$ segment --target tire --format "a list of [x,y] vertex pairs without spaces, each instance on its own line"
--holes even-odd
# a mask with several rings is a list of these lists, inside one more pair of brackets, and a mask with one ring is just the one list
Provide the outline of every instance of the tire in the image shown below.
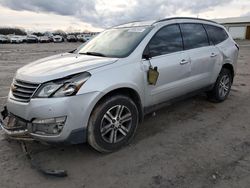
[[121,95],[116,95],[111,97],[108,97],[103,100],[96,106],[91,115],[88,126],[88,143],[95,149],[100,152],[105,153],[109,153],[118,150],[128,144],[133,138],[137,128],[139,120],[139,115],[137,107],[133,101],[129,97]]
[[218,103],[222,102],[226,100],[230,92],[233,80],[233,76],[230,70],[223,67],[220,73],[212,90],[207,93],[208,97],[208,98],[211,102],[215,102]]

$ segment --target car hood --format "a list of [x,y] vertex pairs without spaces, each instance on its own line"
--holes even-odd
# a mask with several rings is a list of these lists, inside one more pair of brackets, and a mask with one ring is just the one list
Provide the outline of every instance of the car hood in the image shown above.
[[23,67],[18,70],[16,75],[16,79],[18,79],[31,82],[40,83],[46,82],[52,80],[65,77],[74,74],[94,69],[111,64],[117,61],[119,59],[117,58],[98,57],[96,56],[82,55],[70,53],[66,53],[57,55],[42,59],[38,60]]

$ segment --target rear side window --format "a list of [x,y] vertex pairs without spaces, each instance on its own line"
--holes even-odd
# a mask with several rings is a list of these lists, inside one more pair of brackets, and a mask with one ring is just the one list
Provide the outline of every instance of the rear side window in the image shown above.
[[180,24],[183,37],[185,51],[186,50],[202,47],[207,46],[209,46],[209,41],[207,35],[207,34],[204,28],[201,24],[196,24],[188,23],[186,24]]
[[228,35],[225,30],[219,27],[214,26],[210,25],[204,25],[204,26],[207,31],[210,41],[215,45],[220,43],[224,41],[228,38]]
[[151,40],[148,45],[150,53],[151,56],[153,57],[171,53],[181,51],[183,50],[183,46],[181,34],[180,29],[178,25],[169,25],[159,30]]

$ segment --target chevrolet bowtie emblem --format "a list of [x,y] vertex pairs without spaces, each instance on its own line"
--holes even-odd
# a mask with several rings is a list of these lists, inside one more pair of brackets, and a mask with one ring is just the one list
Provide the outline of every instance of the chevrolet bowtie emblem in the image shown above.
[[17,89],[17,87],[16,86],[12,84],[11,87],[12,92],[16,91]]

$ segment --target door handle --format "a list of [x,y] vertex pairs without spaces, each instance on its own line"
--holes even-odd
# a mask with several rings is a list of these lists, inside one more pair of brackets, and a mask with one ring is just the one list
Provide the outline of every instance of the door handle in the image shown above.
[[212,53],[210,57],[216,57],[217,55],[218,54]]
[[180,63],[180,65],[184,65],[189,63],[189,61],[185,60],[184,58]]

